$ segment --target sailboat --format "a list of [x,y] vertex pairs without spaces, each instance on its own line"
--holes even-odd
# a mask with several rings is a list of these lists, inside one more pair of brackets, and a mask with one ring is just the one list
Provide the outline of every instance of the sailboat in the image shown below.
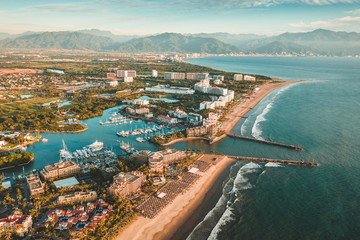
[[64,140],[62,140],[63,148],[64,149],[61,149],[59,153],[60,155],[60,162],[69,161],[73,158],[73,155],[69,152]]

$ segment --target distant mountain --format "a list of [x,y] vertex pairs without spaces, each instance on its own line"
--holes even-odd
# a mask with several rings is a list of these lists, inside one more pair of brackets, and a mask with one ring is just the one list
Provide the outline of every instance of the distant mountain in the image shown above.
[[0,32],[0,40],[1,40],[11,37],[11,34],[6,33],[2,32]]
[[216,33],[203,33],[191,34],[187,34],[188,36],[199,37],[210,38],[214,38],[216,39],[224,42],[230,44],[240,47],[244,44],[252,40],[261,39],[268,37],[264,35],[248,34],[232,34],[224,32],[218,32]]
[[274,41],[270,43],[255,49],[254,52],[262,54],[267,54],[286,55],[317,55],[320,53],[317,51],[305,46],[293,43],[287,43],[276,41]]
[[52,49],[58,49],[81,50],[91,50],[98,51],[111,50],[115,42],[111,39],[106,37],[102,37],[89,34],[82,33],[76,32],[47,32],[27,35],[13,39],[7,39],[0,41],[0,48],[16,48],[35,49],[39,48]]
[[124,42],[140,37],[137,35],[116,35],[109,31],[104,31],[96,29],[86,29],[77,31],[76,32],[91,34],[97,36],[107,37],[110,38],[115,41],[120,42]]
[[122,52],[167,52],[190,53],[203,53],[216,54],[235,53],[239,53],[242,51],[237,47],[225,43],[213,38],[208,38],[188,36],[176,33],[164,33],[158,35],[135,39],[120,45],[116,50]]
[[116,35],[108,31],[103,31],[95,29],[81,30],[74,32],[65,31],[61,32],[41,32],[39,33],[29,32],[13,35],[5,33],[0,33],[0,48],[18,48],[33,49],[37,48],[104,51],[137,53],[144,52],[148,52],[159,53],[164,52],[187,53],[207,53],[212,54],[245,53],[276,55],[286,54],[299,55],[346,56],[351,56],[360,55],[360,33],[350,32],[338,32],[322,29],[318,29],[310,32],[284,33],[277,36],[267,37],[261,35],[247,34],[211,33],[188,34],[184,35],[176,33],[166,33],[138,38],[137,36],[127,35]]
[[[306,50],[302,48],[305,47],[310,54],[314,53],[314,48],[316,53],[320,55],[337,56],[360,55],[360,34],[353,32],[348,33],[346,32],[338,32],[327,30],[322,29],[318,29],[311,32],[290,33],[286,33],[276,36],[268,38],[253,40],[248,42],[241,47],[253,52],[257,52],[260,50],[264,51],[266,45],[274,42],[274,45],[279,45],[279,41],[283,44],[284,50],[288,50],[285,52],[290,52],[294,50],[294,46],[289,44],[295,44],[303,46],[297,49],[300,51],[296,53],[300,54],[304,50]],[[290,46],[292,49],[286,49],[286,45]],[[270,54],[276,54],[276,52],[271,53],[271,51],[266,51]]]

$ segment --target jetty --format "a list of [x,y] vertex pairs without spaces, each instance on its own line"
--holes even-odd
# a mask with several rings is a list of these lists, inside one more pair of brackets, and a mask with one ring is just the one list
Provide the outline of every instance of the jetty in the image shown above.
[[291,149],[299,151],[299,150],[303,150],[300,146],[288,145],[280,143],[268,141],[266,140],[262,140],[249,137],[242,136],[238,135],[232,134],[227,133],[226,135],[229,137],[245,140],[261,143],[270,145],[274,145],[277,146]]
[[235,160],[244,161],[258,162],[265,163],[269,163],[269,162],[282,164],[287,165],[293,165],[310,167],[314,167],[319,166],[319,164],[315,162],[306,162],[303,160],[299,161],[289,160],[273,159],[263,158],[250,157],[234,156],[227,156],[227,157],[235,159]]

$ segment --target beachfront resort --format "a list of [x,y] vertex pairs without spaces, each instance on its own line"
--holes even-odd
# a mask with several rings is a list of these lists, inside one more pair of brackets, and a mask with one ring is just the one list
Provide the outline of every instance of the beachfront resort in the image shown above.
[[[33,149],[38,144],[51,144],[52,140],[41,136],[42,132],[63,133],[80,133],[88,131],[87,118],[100,117],[95,127],[101,129],[114,129],[112,133],[116,150],[95,139],[93,143],[76,149],[63,140],[55,159],[47,159],[46,164],[38,168],[27,167],[27,161],[17,177],[13,174],[2,177],[0,193],[4,200],[0,210],[1,235],[23,236],[30,235],[42,237],[54,234],[64,239],[103,238],[114,238],[132,222],[139,217],[153,220],[175,201],[190,192],[193,186],[203,181],[219,161],[218,156],[204,157],[202,151],[188,149],[184,150],[174,149],[166,146],[178,141],[197,138],[211,142],[224,135],[227,115],[231,108],[255,96],[257,87],[268,77],[216,71],[169,71],[172,65],[178,65],[185,69],[193,66],[171,56],[160,60],[164,65],[155,64],[148,74],[140,68],[123,67],[134,65],[125,61],[123,66],[111,67],[106,63],[101,71],[95,74],[89,72],[86,78],[80,77],[88,70],[84,70],[74,79],[70,79],[66,69],[47,68],[42,71],[33,72],[28,69],[24,76],[28,89],[28,94],[21,97],[15,94],[13,99],[21,110],[21,104],[26,104],[35,109],[34,118],[39,118],[38,122],[31,121],[25,124],[14,118],[6,118],[6,125],[16,127],[17,131],[4,128],[0,135],[0,148],[8,153],[3,158],[17,154],[18,158],[24,159],[27,148]],[[52,83],[56,86],[42,95],[51,94],[51,98],[37,95],[36,88],[44,85],[49,87]],[[11,71],[2,76],[10,84],[15,83],[10,79],[17,77],[19,73]],[[3,166],[9,167],[8,173],[20,165],[14,161],[12,165],[3,160]],[[3,101],[10,106],[11,95],[4,95]],[[103,116],[103,111],[112,108],[109,116]],[[42,85],[36,85],[38,79],[43,79]],[[149,150],[140,146],[154,146]],[[36,155],[30,161],[38,161]],[[46,77],[40,78],[43,73]],[[152,62],[148,60],[150,67]]]

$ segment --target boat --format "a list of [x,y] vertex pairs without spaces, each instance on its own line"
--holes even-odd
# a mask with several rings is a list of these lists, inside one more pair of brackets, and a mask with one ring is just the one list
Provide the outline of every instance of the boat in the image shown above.
[[100,119],[99,124],[102,125],[103,125],[103,123]]
[[122,143],[120,145],[120,149],[127,152],[130,148],[130,145],[129,144],[122,141]]
[[136,141],[140,142],[141,143],[145,142],[147,140],[143,139],[145,138],[139,137],[135,139],[137,140]]
[[96,140],[95,142],[87,146],[90,150],[91,148],[91,151],[96,152],[94,151],[99,151],[103,149],[104,143],[102,142],[100,142]]
[[125,132],[123,129],[121,132],[117,132],[116,135],[120,137],[124,137],[125,133]]
[[73,158],[73,155],[69,152],[65,143],[63,139],[62,141],[63,145],[63,150],[62,148],[59,152],[60,158],[60,162],[69,161]]
[[43,142],[48,142],[48,139],[47,138],[43,138],[42,141]]

